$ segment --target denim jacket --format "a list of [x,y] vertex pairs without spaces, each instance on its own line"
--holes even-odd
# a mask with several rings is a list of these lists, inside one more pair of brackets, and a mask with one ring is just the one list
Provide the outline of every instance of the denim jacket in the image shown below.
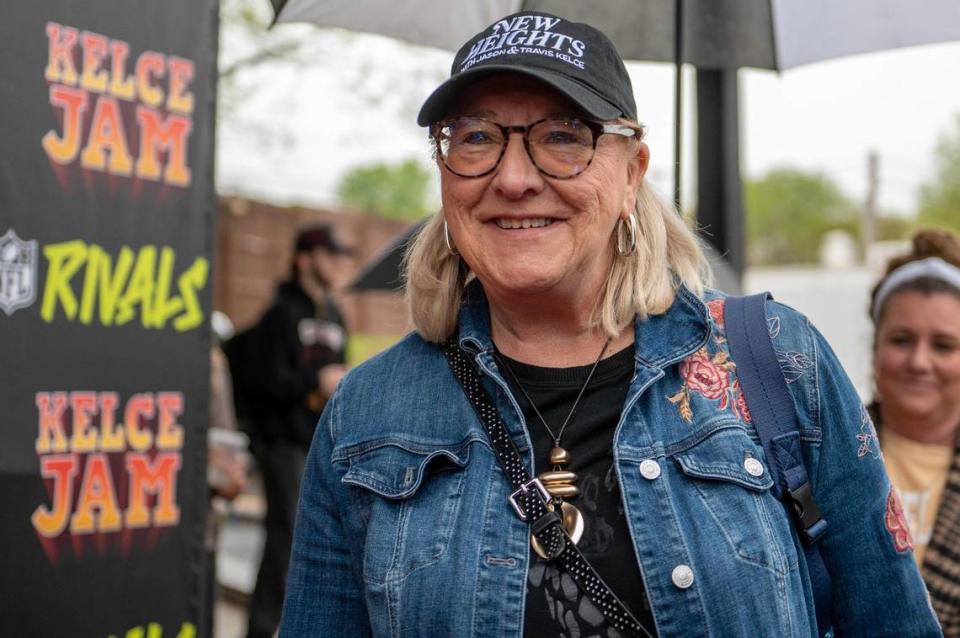
[[[312,444],[302,488],[280,636],[521,637],[528,566],[532,559],[528,527],[507,504],[510,488],[472,408],[438,347],[412,334],[391,349],[348,373],[326,408]],[[681,286],[669,311],[635,323],[635,371],[614,439],[614,461],[637,559],[660,637],[816,637],[810,582],[797,532],[781,501],[777,500],[724,337],[723,296],[710,292],[701,300]],[[816,500],[829,527],[819,545],[833,581],[836,636],[942,636],[912,556],[912,543],[898,500],[885,474],[874,427],[828,344],[800,313],[771,302],[767,321],[800,421],[804,455]],[[488,309],[481,293],[461,307],[459,343],[476,361],[482,380],[531,470],[531,443],[522,414],[493,358]]]

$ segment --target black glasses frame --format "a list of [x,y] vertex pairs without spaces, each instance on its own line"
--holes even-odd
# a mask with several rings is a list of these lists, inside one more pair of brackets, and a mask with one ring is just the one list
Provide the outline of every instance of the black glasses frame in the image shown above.
[[[522,135],[525,150],[531,162],[541,174],[554,179],[571,179],[583,173],[591,164],[595,154],[597,143],[603,134],[614,134],[626,137],[635,137],[639,140],[643,138],[644,128],[642,124],[637,128],[617,123],[606,123],[578,118],[559,118],[553,117],[543,118],[526,125],[518,125],[506,126],[485,118],[475,117],[462,117],[444,120],[431,125],[431,134],[436,146],[436,152],[448,170],[458,176],[468,178],[477,178],[487,176],[497,169],[505,153],[511,133],[518,133]],[[565,176],[555,175],[545,170],[538,164],[531,151],[529,139],[530,130],[537,125],[552,120],[575,122],[587,126],[592,132],[592,146],[590,158],[578,172]],[[449,165],[442,151],[442,139],[441,130],[446,126],[463,119],[482,121],[499,128],[503,136],[500,153],[493,165],[486,171],[474,175],[459,173]]]

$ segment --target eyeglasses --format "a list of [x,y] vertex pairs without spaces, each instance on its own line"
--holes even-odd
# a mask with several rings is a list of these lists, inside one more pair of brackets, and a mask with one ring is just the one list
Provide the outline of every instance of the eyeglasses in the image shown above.
[[591,164],[599,137],[605,134],[612,134],[643,139],[643,126],[636,128],[619,124],[608,124],[573,118],[543,119],[524,126],[505,126],[482,118],[462,117],[436,123],[431,128],[437,151],[445,166],[456,175],[463,177],[482,177],[494,171],[502,159],[511,133],[522,133],[525,149],[532,162],[543,175],[559,179],[570,179],[582,173]]

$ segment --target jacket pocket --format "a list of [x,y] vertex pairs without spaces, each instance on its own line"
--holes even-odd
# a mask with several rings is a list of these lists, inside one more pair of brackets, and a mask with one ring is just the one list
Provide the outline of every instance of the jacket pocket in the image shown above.
[[454,449],[413,447],[404,443],[390,442],[348,456],[348,469],[341,481],[358,489],[358,502],[363,504],[365,533],[363,575],[368,582],[381,583],[403,579],[413,571],[437,562],[446,552],[460,506],[464,475],[470,448],[466,446]]
[[705,521],[714,524],[725,542],[738,558],[782,574],[796,568],[798,559],[792,535],[791,522],[783,505],[772,493],[773,480],[766,464],[762,459],[762,450],[740,426],[730,426],[713,431],[695,444],[675,454],[674,458],[684,476],[688,478],[697,501],[706,514]]

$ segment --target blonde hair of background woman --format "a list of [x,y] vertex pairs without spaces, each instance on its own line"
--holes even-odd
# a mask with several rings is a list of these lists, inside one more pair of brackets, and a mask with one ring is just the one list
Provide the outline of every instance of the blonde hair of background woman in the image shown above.
[[[672,305],[678,285],[682,282],[699,297],[713,278],[696,236],[670,204],[643,179],[638,190],[634,218],[637,223],[637,248],[631,255],[624,257],[615,248],[616,232],[609,238],[614,250],[614,258],[598,308],[594,312],[593,323],[609,336],[615,336],[636,316],[641,320],[665,311]],[[448,250],[444,237],[443,211],[432,217],[419,234],[405,259],[406,295],[415,329],[428,342],[442,342],[453,336],[465,286],[474,277],[465,262]]]

